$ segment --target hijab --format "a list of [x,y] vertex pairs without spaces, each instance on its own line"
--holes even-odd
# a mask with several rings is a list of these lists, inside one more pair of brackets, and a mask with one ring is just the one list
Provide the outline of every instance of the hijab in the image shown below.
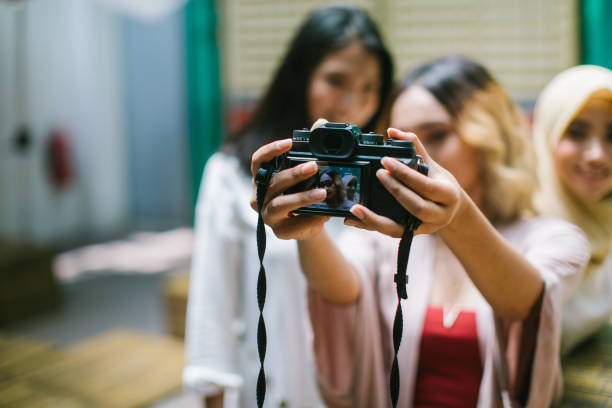
[[537,169],[540,187],[535,199],[536,207],[540,213],[558,216],[576,224],[586,233],[591,245],[591,257],[585,273],[585,278],[600,267],[610,252],[612,241],[612,198],[610,194],[596,202],[589,202],[575,194],[563,184],[556,171],[553,153],[567,128],[595,93],[600,94],[603,89],[607,98],[612,99],[612,71],[603,67],[590,65],[583,65],[570,68],[557,75],[546,87],[539,97],[535,107],[533,134],[537,160]]

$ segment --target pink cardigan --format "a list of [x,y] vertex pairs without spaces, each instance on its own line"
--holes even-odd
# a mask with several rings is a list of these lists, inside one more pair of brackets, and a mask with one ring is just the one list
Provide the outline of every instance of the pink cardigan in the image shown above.
[[[578,228],[564,221],[546,217],[537,217],[529,220],[521,220],[499,228],[500,233],[539,271],[545,283],[543,294],[531,313],[532,328],[525,322],[509,322],[496,317],[485,299],[481,298],[476,313],[480,351],[483,364],[483,373],[477,406],[483,408],[508,406],[509,372],[514,372],[521,357],[519,343],[526,338],[532,342],[531,353],[522,359],[533,357],[527,407],[547,407],[561,396],[562,380],[559,356],[561,313],[564,304],[580,281],[582,270],[588,260],[590,251],[588,241]],[[380,234],[350,228],[342,237],[339,247],[357,269],[363,286],[359,300],[351,305],[332,305],[309,290],[309,310],[315,336],[315,351],[319,387],[326,402],[332,407],[390,407],[388,376],[392,359],[392,344],[391,331],[397,300],[393,278],[395,272],[398,240]],[[398,407],[411,407],[418,365],[420,340],[431,283],[430,276],[433,266],[437,236],[419,235],[413,241],[408,268],[408,299],[402,301],[404,332],[399,354],[401,392]],[[499,356],[506,356],[503,362]]]

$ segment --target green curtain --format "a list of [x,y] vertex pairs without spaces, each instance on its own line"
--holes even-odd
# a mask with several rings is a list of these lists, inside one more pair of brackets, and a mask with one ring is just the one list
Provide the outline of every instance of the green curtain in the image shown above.
[[193,200],[194,205],[196,201],[203,169],[206,162],[210,155],[214,153],[219,146],[222,136],[222,102],[220,78],[220,65],[217,35],[217,18],[214,0],[189,0],[186,7],[186,47],[189,138]]
[[582,63],[600,65],[612,69],[612,1],[608,0],[580,0],[581,27]]

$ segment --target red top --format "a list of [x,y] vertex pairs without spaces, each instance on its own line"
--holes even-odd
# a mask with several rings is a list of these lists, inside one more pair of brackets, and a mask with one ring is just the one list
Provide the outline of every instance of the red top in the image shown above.
[[417,378],[415,387],[414,408],[421,408],[429,407],[470,408],[476,407],[483,369],[479,349],[475,312],[461,311],[452,327],[448,328],[443,326],[443,315],[442,308],[429,306],[427,310],[423,329]]

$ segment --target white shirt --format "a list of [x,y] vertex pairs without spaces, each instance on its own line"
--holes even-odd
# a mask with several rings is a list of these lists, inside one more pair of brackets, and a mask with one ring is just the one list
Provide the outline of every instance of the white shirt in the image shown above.
[[[259,366],[256,337],[259,312],[256,297],[256,285],[259,268],[256,238],[257,213],[249,206],[252,189],[250,176],[241,169],[237,158],[218,152],[210,158],[205,169],[196,208],[195,240],[191,274],[186,333],[187,364],[183,372],[183,384],[205,396],[224,390],[224,406],[256,406],[255,392]],[[267,278],[267,296],[264,309],[268,343],[265,364],[267,383],[265,407],[280,407],[283,403],[290,407],[322,407],[315,382],[312,348],[312,331],[307,314],[306,297],[306,282],[299,265],[296,243],[292,240],[279,240],[266,225],[267,244],[264,262]]]

